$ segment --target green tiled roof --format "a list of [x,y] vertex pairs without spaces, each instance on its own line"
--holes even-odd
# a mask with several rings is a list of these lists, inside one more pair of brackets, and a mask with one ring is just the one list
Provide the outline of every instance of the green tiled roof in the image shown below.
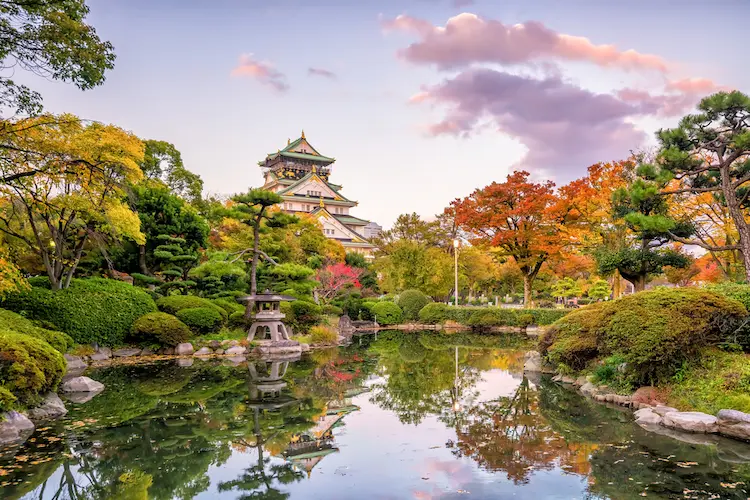
[[[309,179],[314,173],[310,172],[288,187],[278,192],[278,194],[283,196],[292,190],[296,185],[305,181]],[[328,200],[342,202],[357,203],[349,200],[340,193],[333,185],[329,183],[324,179],[319,177],[321,180],[341,198],[341,200],[333,200],[333,199],[324,197],[324,200]],[[295,196],[295,199],[302,199],[307,197]],[[319,201],[319,197],[317,198],[310,198]]]
[[286,151],[279,151],[281,152],[272,153],[268,154],[268,159],[274,159],[280,155],[280,156],[298,159],[309,160],[322,163],[331,163],[335,161],[335,159],[319,155]]
[[367,225],[371,221],[369,221],[352,216],[348,215],[340,215],[332,214],[336,219],[345,224],[358,225]]

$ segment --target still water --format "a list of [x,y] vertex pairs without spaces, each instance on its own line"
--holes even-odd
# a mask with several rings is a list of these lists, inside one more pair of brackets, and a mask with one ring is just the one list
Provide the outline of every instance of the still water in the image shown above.
[[648,433],[633,424],[630,412],[593,403],[546,380],[524,378],[522,340],[461,334],[383,332],[355,340],[350,347],[313,352],[299,361],[240,363],[195,360],[191,366],[178,366],[175,362],[111,367],[86,374],[106,384],[106,391],[86,403],[68,403],[70,412],[64,421],[42,428],[23,447],[0,454],[0,498],[6,499],[340,499],[527,498],[531,499],[748,498],[750,489],[750,445],[706,436],[682,436],[683,441]]

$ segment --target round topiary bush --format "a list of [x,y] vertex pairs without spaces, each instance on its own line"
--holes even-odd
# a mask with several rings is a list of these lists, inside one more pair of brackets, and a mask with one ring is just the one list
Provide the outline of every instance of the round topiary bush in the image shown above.
[[696,356],[703,347],[724,343],[733,330],[724,328],[725,325],[736,325],[738,321],[747,316],[747,311],[741,303],[709,291],[695,288],[661,288],[638,293],[614,301],[593,304],[572,312],[549,327],[540,341],[540,348],[553,363],[564,364],[576,370],[583,368],[594,359],[620,355],[629,367],[632,381],[638,384],[648,384],[671,377],[684,361]]
[[[48,321],[73,338],[75,342],[82,344],[98,343],[107,346],[122,344],[134,321],[145,314],[156,311],[156,307],[152,298],[143,290],[122,281],[102,278],[88,278],[84,279],[74,279],[68,289],[54,291],[43,287],[35,287],[8,295],[0,305],[5,308],[17,312],[30,319]],[[42,284],[42,279],[34,282]]]
[[295,332],[308,332],[310,328],[319,323],[322,318],[322,311],[321,307],[314,303],[304,300],[297,300],[290,302],[281,302],[281,312],[286,315],[285,323]]
[[68,335],[62,332],[51,330],[37,326],[29,320],[18,314],[8,310],[0,309],[0,323],[5,329],[24,334],[44,340],[63,354],[75,344],[74,340]]
[[245,318],[245,311],[238,311],[230,314],[228,321],[228,326],[235,328],[239,328],[249,326],[247,321]]
[[221,317],[225,322],[228,317],[228,312],[221,306],[208,299],[189,295],[172,295],[163,297],[156,301],[156,305],[160,311],[175,315],[180,311],[185,309],[202,308],[207,308],[214,309]]
[[404,320],[415,321],[419,318],[419,313],[421,309],[432,301],[431,298],[419,290],[415,289],[403,291],[398,297],[397,304],[402,310]]
[[[0,385],[13,395],[21,405],[29,406],[38,402],[44,394],[56,389],[66,369],[66,362],[61,353],[43,340],[7,330],[0,330]],[[5,401],[9,399],[6,394]]]
[[403,317],[401,308],[396,303],[388,301],[378,302],[371,307],[371,311],[376,322],[382,325],[392,325],[401,323]]
[[184,309],[177,311],[176,317],[193,330],[199,333],[208,333],[216,331],[221,327],[224,321],[222,317],[215,308],[202,307]]
[[189,327],[175,316],[166,313],[158,312],[154,312],[145,315],[135,321],[132,327],[130,338],[137,343],[150,344],[157,344],[165,346],[173,346],[188,341],[192,333]]
[[427,324],[439,324],[444,322],[448,319],[448,312],[449,306],[442,303],[429,303],[420,310],[418,316],[420,322]]
[[331,304],[323,305],[321,309],[323,315],[337,316],[338,317],[342,316],[344,312],[342,308]]
[[229,298],[219,298],[212,301],[212,302],[222,308],[230,315],[235,312],[244,312],[245,307],[236,301]]

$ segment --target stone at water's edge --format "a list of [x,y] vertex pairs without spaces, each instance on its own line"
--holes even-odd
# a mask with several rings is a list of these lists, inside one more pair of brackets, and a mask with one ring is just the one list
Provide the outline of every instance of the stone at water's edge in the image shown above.
[[219,348],[215,350],[214,353],[218,355],[222,355],[226,353],[225,352],[223,349]]
[[651,406],[655,406],[659,404],[664,400],[663,395],[663,391],[651,386],[645,386],[637,389],[632,396],[633,403],[643,404],[647,404]]
[[213,352],[210,348],[206,347],[202,347],[192,355],[197,356],[207,356],[213,354]]
[[133,348],[126,348],[120,349],[113,351],[113,356],[118,357],[130,357],[140,355],[142,351],[141,349]]
[[745,413],[735,410],[728,410],[724,409],[719,411],[717,415],[718,432],[723,435],[745,440],[750,441],[750,414]]
[[579,388],[580,392],[585,395],[590,396],[596,394],[598,390],[596,386],[592,383],[587,381],[587,382]]
[[180,355],[192,355],[194,351],[194,349],[191,343],[181,343],[176,346],[175,350],[175,354],[179,356]]
[[650,408],[644,408],[635,412],[634,415],[636,419],[636,423],[640,425],[660,425],[662,421],[662,417]]
[[221,346],[226,346],[228,345],[232,347],[237,346],[239,345],[239,341],[235,340],[231,340],[225,339],[226,340],[222,340],[220,343]]
[[246,353],[246,348],[242,346],[236,346],[228,348],[224,352],[224,354],[232,356],[242,355]]
[[663,417],[664,416],[668,413],[675,412],[679,412],[679,410],[675,408],[667,406],[661,405],[656,405],[653,409],[654,412]]
[[219,349],[222,345],[222,343],[217,340],[211,340],[208,345],[210,348],[215,350]]
[[112,356],[112,352],[110,348],[104,347],[100,347],[97,352],[96,352],[89,357],[93,361],[104,361],[110,359]]
[[688,432],[703,433],[716,433],[718,430],[717,418],[711,415],[699,412],[670,412],[665,414],[662,420],[662,424],[667,427]]
[[68,411],[63,402],[56,393],[51,392],[46,395],[42,403],[38,406],[29,411],[28,417],[33,421],[38,421],[53,420],[61,417],[67,414]]
[[101,383],[86,377],[80,376],[82,377],[76,377],[63,382],[60,388],[62,392],[100,392],[104,389],[104,385]]
[[310,351],[310,345],[305,343],[301,343],[300,346],[301,348],[301,352],[306,352]]
[[67,354],[64,354],[64,357],[67,363],[67,372],[80,371],[84,369],[88,366],[81,357]]
[[35,429],[34,423],[24,415],[16,411],[11,411],[0,415],[0,444],[5,445],[14,444],[18,444],[26,440],[32,434]]

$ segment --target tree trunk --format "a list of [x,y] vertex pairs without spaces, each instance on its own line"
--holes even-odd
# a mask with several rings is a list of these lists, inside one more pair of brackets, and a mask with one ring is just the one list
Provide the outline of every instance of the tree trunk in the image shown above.
[[[746,282],[750,283],[750,251],[750,229],[740,205],[735,188],[732,185],[732,179],[729,172],[730,164],[723,164],[720,170],[721,176],[721,188],[732,218],[739,236],[740,250],[745,271],[745,278]],[[721,162],[724,163],[723,157]]]
[[533,278],[527,274],[524,274],[523,281],[524,279],[524,308],[528,309],[533,307],[532,288]]
[[635,292],[639,292],[645,290],[646,282],[646,276],[644,275],[639,275],[632,280]]
[[147,267],[146,262],[146,245],[139,245],[139,266],[141,273],[148,276],[150,273]]
[[251,287],[250,291],[251,295],[255,295],[257,292],[257,269],[259,257],[258,251],[259,249],[260,230],[258,222],[254,228],[254,240],[253,253],[251,267]]

